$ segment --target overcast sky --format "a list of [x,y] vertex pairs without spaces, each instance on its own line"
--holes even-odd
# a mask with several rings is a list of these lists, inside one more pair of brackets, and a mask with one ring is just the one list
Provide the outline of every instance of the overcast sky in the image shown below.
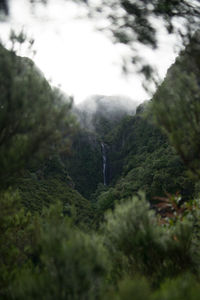
[[[49,0],[50,4],[46,7],[41,5],[37,6],[35,13],[31,15],[31,10],[27,0],[10,0],[11,6],[9,22],[0,24],[0,35],[3,40],[7,39],[10,28],[17,30],[23,28],[29,35],[35,39],[35,43],[34,48],[36,52],[34,59],[35,62],[45,75],[47,79],[51,80],[53,85],[60,85],[62,90],[69,95],[73,94],[76,104],[93,94],[114,95],[123,95],[128,96],[140,102],[147,99],[149,97],[145,92],[142,87],[140,78],[132,74],[128,77],[123,76],[121,70],[122,55],[126,55],[128,51],[123,45],[113,45],[109,39],[105,37],[103,33],[97,32],[93,22],[88,20],[84,20],[76,17],[81,10],[74,5],[64,0]],[[167,69],[173,62],[175,58],[172,45],[173,41],[161,36],[160,45],[161,50],[155,53],[148,51],[145,54],[150,60],[158,66],[161,77],[164,77]]]

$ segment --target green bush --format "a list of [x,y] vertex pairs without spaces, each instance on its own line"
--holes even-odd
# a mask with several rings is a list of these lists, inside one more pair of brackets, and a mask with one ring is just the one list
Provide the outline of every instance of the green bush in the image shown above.
[[187,273],[177,278],[168,279],[157,289],[155,290],[151,288],[148,282],[145,278],[141,277],[131,278],[127,278],[120,281],[117,288],[111,290],[108,294],[106,299],[125,300],[189,300],[198,300],[200,291],[200,285],[193,275]]
[[199,299],[200,291],[200,285],[193,275],[185,274],[180,277],[175,279],[169,279],[161,285],[161,288],[153,294],[151,300],[161,300],[159,299],[166,300],[193,300],[197,300]]
[[171,276],[175,276],[180,273],[187,270],[195,271],[198,259],[198,243],[194,246],[192,238],[194,230],[193,219],[191,215],[184,220],[178,222],[172,226],[160,226],[154,211],[150,209],[149,205],[143,197],[136,197],[131,200],[118,205],[113,213],[109,212],[106,217],[106,223],[104,226],[105,242],[114,260],[115,269],[114,273],[118,273],[120,277],[123,271],[133,275],[138,273],[148,277],[152,282],[157,284],[165,278]]
[[137,278],[137,277],[132,279],[130,278],[126,278],[119,282],[117,290],[116,288],[111,289],[111,291],[107,294],[106,299],[107,300],[111,299],[120,300],[149,300],[150,298],[151,293],[150,286],[148,282],[145,278]]
[[34,247],[34,237],[32,228],[31,223],[31,214],[24,211],[20,204],[20,198],[18,193],[10,190],[0,194],[0,259],[0,299],[9,299],[8,294],[8,289],[10,285],[16,277],[21,269],[26,265],[30,265],[30,257],[33,251]]
[[99,299],[104,290],[109,268],[109,264],[107,258],[107,253],[98,236],[90,236],[72,227],[69,222],[69,219],[61,216],[61,206],[47,210],[47,215],[40,220],[41,224],[41,238],[39,242],[38,249],[40,249],[39,257],[39,261],[36,268],[22,272],[15,284],[12,291],[14,299],[76,299]]

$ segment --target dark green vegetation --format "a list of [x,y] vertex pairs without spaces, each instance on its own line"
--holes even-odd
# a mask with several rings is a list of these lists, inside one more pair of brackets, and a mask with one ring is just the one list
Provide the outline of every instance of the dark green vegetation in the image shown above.
[[[81,111],[77,112],[80,123],[76,122],[71,109],[71,102],[62,95],[60,91],[52,89],[30,60],[17,57],[14,52],[0,48],[0,158],[1,163],[0,204],[0,298],[5,299],[124,299],[149,300],[166,299],[198,299],[200,290],[199,278],[200,242],[199,230],[200,224],[199,185],[199,141],[199,62],[198,49],[191,44],[168,72],[167,77],[150,103],[144,103],[137,108],[135,115],[124,113],[121,105],[105,112],[106,105],[101,103],[93,113]],[[106,155],[106,167],[107,185],[103,185],[103,154]],[[188,177],[188,168],[197,177]]]
[[[94,97],[94,103],[91,101],[88,107],[97,106],[97,108],[91,111],[79,111],[79,118],[81,121],[81,128],[73,139],[71,154],[70,158],[67,156],[64,163],[68,170],[79,192],[96,204],[99,213],[102,214],[109,208],[114,208],[114,202],[131,197],[141,190],[145,192],[147,199],[152,203],[157,202],[156,197],[162,197],[168,194],[180,194],[183,200],[191,199],[193,197],[195,190],[194,182],[187,176],[187,170],[173,148],[170,146],[167,138],[153,122],[151,114],[151,109],[147,102],[139,106],[135,115],[130,110],[130,115],[124,112],[120,104],[117,106],[113,103],[113,110],[103,106],[101,102],[98,106]],[[104,186],[101,142],[105,143],[107,160],[107,170],[106,174],[108,186]],[[110,105],[112,108],[112,101],[110,98]]]
[[110,179],[112,187],[108,189],[98,197],[100,203],[107,206],[106,203],[108,200],[108,206],[113,207],[113,201],[116,199],[127,199],[141,190],[145,191],[147,199],[152,203],[156,201],[155,198],[159,196],[164,196],[168,193],[173,194],[179,192],[184,200],[193,197],[194,189],[194,183],[190,180],[186,174],[186,170],[180,159],[176,154],[174,150],[169,144],[166,137],[161,133],[159,129],[152,124],[151,120],[145,118],[139,113],[132,117],[125,117],[115,129],[111,133],[106,136],[107,145],[109,145],[108,155],[110,172]]
[[[0,157],[1,163],[0,176],[1,184],[8,185],[11,174],[15,174],[28,163],[34,165],[34,159],[43,159],[47,155],[57,148],[61,147],[66,147],[70,133],[70,128],[73,121],[69,113],[71,105],[70,101],[66,101],[58,90],[53,90],[34,65],[29,59],[17,57],[13,51],[8,51],[0,45],[0,90],[1,100],[0,113],[1,111],[0,126],[1,130],[0,135]],[[32,159],[32,154],[35,157]]]
[[[153,107],[155,114],[156,121],[164,130],[180,156],[189,169],[199,177],[200,162],[199,164],[199,154],[200,146],[198,141],[199,139],[199,128],[200,122],[199,115],[200,109],[199,102],[200,92],[199,88],[200,84],[199,79],[199,73],[200,59],[199,55],[200,47],[200,32],[198,31],[194,36],[191,42],[180,55],[175,64],[168,72],[168,76],[164,82],[159,88],[154,98]],[[180,127],[180,123],[182,119],[186,120]],[[176,90],[180,91],[177,95]],[[159,100],[163,98],[163,102]]]

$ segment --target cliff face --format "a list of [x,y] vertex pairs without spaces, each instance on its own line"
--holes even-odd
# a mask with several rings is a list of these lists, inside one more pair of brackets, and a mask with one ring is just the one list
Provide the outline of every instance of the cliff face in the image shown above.
[[98,183],[103,182],[103,174],[101,146],[101,142],[97,135],[93,133],[86,131],[80,128],[77,133],[72,137],[72,141],[70,153],[69,155],[62,155],[63,162],[67,169],[75,184],[75,188],[86,198],[90,198],[91,194],[94,193],[97,187]]

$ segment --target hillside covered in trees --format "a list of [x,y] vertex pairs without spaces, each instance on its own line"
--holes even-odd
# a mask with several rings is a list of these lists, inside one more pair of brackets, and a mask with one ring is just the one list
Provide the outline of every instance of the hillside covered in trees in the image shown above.
[[[70,97],[64,95],[62,91],[51,86],[42,73],[30,59],[18,56],[13,47],[10,51],[0,45],[0,225],[0,299],[91,300],[95,299],[146,300],[173,300],[198,300],[200,291],[200,191],[199,174],[200,88],[199,33],[197,32],[170,68],[164,80],[158,87],[152,99],[139,105],[133,100],[120,96],[110,96],[96,95],[89,98],[81,105],[75,105]],[[122,4],[130,14],[136,13],[138,20],[145,20],[146,15],[142,18],[136,6],[127,6],[127,0]],[[179,14],[178,0],[173,11],[170,6],[165,6],[165,18],[171,12]],[[163,8],[153,3],[157,8],[158,15],[163,14]],[[15,35],[15,42],[20,44],[20,38]],[[139,36],[147,36],[137,28]],[[3,0],[3,9],[7,6],[7,2]],[[152,44],[154,40],[150,39],[145,41]],[[153,29],[148,27],[148,36]]]

